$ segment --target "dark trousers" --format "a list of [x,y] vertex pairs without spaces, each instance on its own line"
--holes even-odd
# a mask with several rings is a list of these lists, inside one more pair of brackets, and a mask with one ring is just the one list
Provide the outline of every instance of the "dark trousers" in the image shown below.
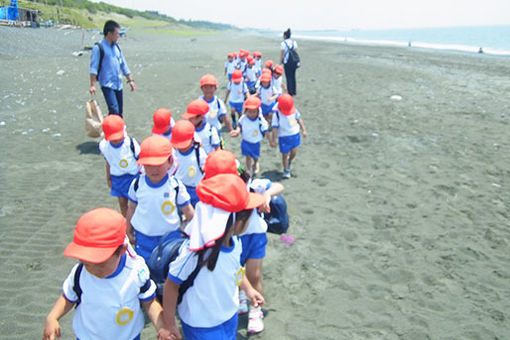
[[286,77],[288,93],[293,96],[296,95],[296,67],[287,63],[288,64],[284,64],[285,77]]
[[113,114],[120,115],[122,118],[123,112],[123,91],[121,90],[114,90],[110,88],[105,87],[101,87],[104,97],[108,107],[108,114]]

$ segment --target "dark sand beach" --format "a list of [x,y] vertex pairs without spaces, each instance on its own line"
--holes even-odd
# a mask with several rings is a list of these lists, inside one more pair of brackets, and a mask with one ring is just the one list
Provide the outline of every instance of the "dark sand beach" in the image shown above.
[[[298,95],[295,102],[307,126],[309,137],[304,141],[293,167],[297,177],[283,181],[291,219],[289,233],[297,240],[290,246],[281,243],[278,235],[270,235],[264,271],[266,305],[265,331],[253,339],[510,339],[510,136],[510,58],[485,55],[307,41],[298,41],[303,67],[297,71]],[[71,54],[81,48],[82,31],[76,30],[0,28],[0,307],[0,339],[39,339],[47,314],[61,290],[61,284],[76,260],[63,257],[64,248],[72,238],[75,224],[81,214],[100,205],[119,209],[116,200],[109,196],[105,179],[104,161],[97,148],[97,141],[84,135],[84,105],[88,98],[89,52],[78,58]],[[214,73],[220,80],[219,96],[224,98],[226,81],[222,70],[227,53],[241,48],[263,51],[263,58],[279,59],[279,40],[233,33],[183,36],[147,33],[133,33],[120,43],[139,89],[133,93],[125,93],[125,118],[129,133],[140,141],[149,136],[154,110],[166,106],[178,119],[190,101],[200,95],[199,80],[204,73]],[[281,163],[279,152],[262,143],[261,175],[280,181]],[[73,339],[72,313],[62,318],[63,339]],[[227,147],[240,156],[240,140],[227,137]],[[238,339],[246,339],[246,319],[241,318]],[[85,32],[85,44],[90,46],[101,37]],[[154,339],[154,330],[147,324],[141,339]],[[98,95],[101,108],[105,111],[104,99]]]

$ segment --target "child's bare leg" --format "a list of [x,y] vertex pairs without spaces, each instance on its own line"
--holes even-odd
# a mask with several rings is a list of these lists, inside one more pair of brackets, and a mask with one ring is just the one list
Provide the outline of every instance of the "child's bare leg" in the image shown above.
[[270,127],[272,123],[272,115],[271,113],[266,116],[265,117],[265,118],[268,123]]
[[263,258],[259,258],[253,259],[250,258],[246,260],[246,275],[250,283],[259,293],[263,294],[262,277],[262,264]]
[[288,152],[287,154],[282,153],[282,163],[284,170],[287,169],[288,169],[289,156]]
[[257,174],[259,171],[259,162],[258,157],[256,160],[254,157],[253,162],[253,175]]
[[126,217],[128,206],[128,199],[125,197],[118,197],[118,201],[121,213],[124,217]]
[[253,175],[252,168],[252,157],[248,156],[246,156],[246,167],[247,169],[250,173],[250,175]]
[[292,161],[296,156],[297,152],[297,147],[296,147],[292,149],[291,150],[289,156],[288,166],[290,169],[290,165]]

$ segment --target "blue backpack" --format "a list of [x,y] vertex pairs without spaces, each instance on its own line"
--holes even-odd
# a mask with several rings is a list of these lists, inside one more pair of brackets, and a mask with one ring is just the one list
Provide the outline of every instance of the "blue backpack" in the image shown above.
[[271,198],[270,207],[270,213],[263,216],[267,224],[268,228],[268,232],[277,234],[281,234],[286,233],[289,227],[289,217],[287,211],[287,205],[285,200],[282,195],[276,195]]

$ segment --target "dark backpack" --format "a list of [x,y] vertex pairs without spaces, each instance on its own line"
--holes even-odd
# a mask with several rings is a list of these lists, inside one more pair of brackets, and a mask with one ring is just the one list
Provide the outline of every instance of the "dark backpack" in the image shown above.
[[297,68],[301,67],[300,58],[298,54],[295,50],[294,46],[294,42],[293,41],[292,48],[285,42],[286,47],[287,45],[288,51],[288,55],[287,64],[295,66]]
[[270,207],[270,214],[263,214],[264,220],[267,222],[268,230],[266,231],[277,234],[281,234],[286,233],[289,227],[289,217],[287,211],[287,205],[285,200],[282,195],[276,195],[271,198]]
[[133,158],[134,156],[135,160],[138,160],[139,159],[139,155],[137,155],[135,151],[134,140],[132,137],[128,137],[130,138],[130,148],[133,154]]

